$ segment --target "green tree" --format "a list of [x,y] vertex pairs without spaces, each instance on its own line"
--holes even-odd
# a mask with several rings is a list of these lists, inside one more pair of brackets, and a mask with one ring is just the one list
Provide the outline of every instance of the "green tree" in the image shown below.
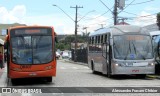
[[[56,49],[65,50],[70,50],[71,48],[71,43],[74,43],[75,41],[75,36],[73,35],[68,35],[70,36],[66,36],[65,39],[63,39],[57,42],[59,43],[56,43]],[[86,38],[87,37],[83,36],[78,35],[77,37],[77,41],[78,43],[82,43],[86,42]]]
[[160,12],[158,13],[157,14],[157,25],[159,28],[160,31]]

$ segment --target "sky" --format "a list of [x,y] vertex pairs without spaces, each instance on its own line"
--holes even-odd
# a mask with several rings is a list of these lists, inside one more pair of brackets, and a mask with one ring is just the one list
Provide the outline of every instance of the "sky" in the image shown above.
[[[0,23],[2,24],[6,24],[19,23],[29,25],[36,25],[53,26],[57,34],[74,34],[75,26],[75,15],[76,9],[74,8],[76,5],[82,8],[78,8],[78,34],[82,34],[84,32],[92,32],[97,29],[103,27],[108,27],[113,25],[113,11],[114,1],[116,0],[0,0]],[[156,21],[156,15],[160,10],[160,0],[125,0],[125,5],[123,9],[124,10],[122,10],[118,8],[118,17],[122,18],[122,17],[127,19],[124,21],[132,25],[144,26],[155,23]],[[85,30],[84,27],[88,27]],[[53,5],[57,5],[58,6],[53,6]]]

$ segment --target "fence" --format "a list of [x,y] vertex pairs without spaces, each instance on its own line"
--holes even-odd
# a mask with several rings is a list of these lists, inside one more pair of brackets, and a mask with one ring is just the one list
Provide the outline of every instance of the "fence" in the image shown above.
[[[77,59],[76,57],[77,61],[76,59],[77,62],[88,63],[88,58],[87,49],[77,49],[76,54],[77,52]],[[74,62],[75,53],[74,55],[74,50],[72,48],[71,52],[72,50],[72,59]]]

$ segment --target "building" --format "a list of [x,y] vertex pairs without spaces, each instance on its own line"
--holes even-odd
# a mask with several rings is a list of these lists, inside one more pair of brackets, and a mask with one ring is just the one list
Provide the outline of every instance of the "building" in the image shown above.
[[117,23],[116,25],[131,25],[129,23],[123,22],[119,22],[121,23]]

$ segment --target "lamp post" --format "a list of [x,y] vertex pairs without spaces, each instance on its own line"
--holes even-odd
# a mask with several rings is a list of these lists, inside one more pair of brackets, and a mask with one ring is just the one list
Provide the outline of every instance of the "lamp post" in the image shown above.
[[76,4],[76,7],[70,7],[72,8],[76,8],[76,11],[75,20],[69,15],[61,8],[58,6],[54,4],[51,6],[54,6],[61,10],[64,14],[68,16],[75,24],[75,45],[74,58],[74,62],[78,61],[77,60],[77,52],[76,54],[77,46],[77,23],[81,20],[88,14],[91,12],[94,12],[92,11],[91,11],[87,13],[81,18],[78,20],[77,19],[77,14],[78,8],[84,8],[82,7],[78,7]]
[[58,6],[54,4],[52,5],[58,8],[66,15],[74,22],[75,22],[75,20],[63,10]]

